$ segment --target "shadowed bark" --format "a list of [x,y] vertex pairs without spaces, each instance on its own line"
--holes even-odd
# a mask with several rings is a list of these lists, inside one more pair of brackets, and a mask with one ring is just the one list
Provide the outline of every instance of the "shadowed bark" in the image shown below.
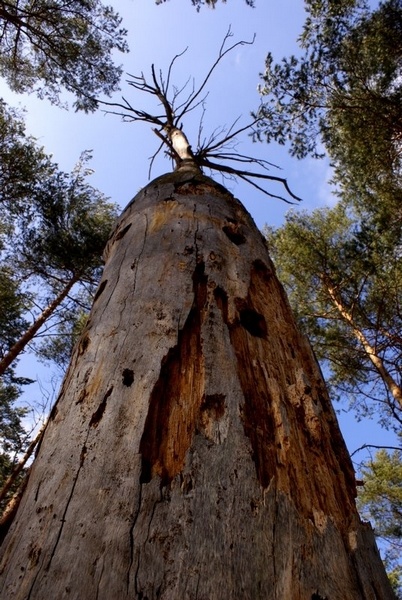
[[353,469],[319,370],[307,341],[297,331],[285,294],[276,277],[264,240],[240,202],[221,186],[188,166],[157,179],[142,190],[125,210],[106,249],[106,266],[86,331],[76,349],[58,401],[50,419],[14,522],[2,547],[1,595],[18,600],[52,598],[96,599],[231,600],[349,600],[393,598],[369,525],[359,521],[354,500],[356,492]]

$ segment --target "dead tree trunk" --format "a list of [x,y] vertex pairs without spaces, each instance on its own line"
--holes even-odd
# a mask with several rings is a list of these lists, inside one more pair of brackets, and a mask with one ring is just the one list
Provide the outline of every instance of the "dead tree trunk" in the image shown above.
[[230,193],[210,179],[183,167],[148,184],[126,209],[107,248],[105,269],[87,328],[75,352],[57,404],[51,416],[16,517],[2,547],[1,597],[17,600],[69,599],[84,600],[150,599],[193,600],[348,600],[393,598],[369,525],[361,523],[356,510],[354,473],[322,379],[308,344],[296,329],[283,289],[277,280],[263,238],[242,205]]

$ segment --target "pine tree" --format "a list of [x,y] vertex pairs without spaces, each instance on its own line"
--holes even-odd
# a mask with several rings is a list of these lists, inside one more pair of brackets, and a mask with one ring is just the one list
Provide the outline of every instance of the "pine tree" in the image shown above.
[[39,2],[8,0],[1,0],[0,5],[0,73],[6,80],[12,90],[18,92],[35,92],[41,97],[47,97],[52,103],[61,104],[60,96],[62,89],[73,93],[75,97],[74,107],[87,111],[93,110],[97,108],[96,96],[102,93],[110,96],[118,87],[122,69],[114,64],[112,60],[113,51],[118,50],[125,53],[128,49],[125,38],[127,33],[121,26],[121,17],[109,6],[105,6],[98,0],[87,2],[79,0],[43,0]]

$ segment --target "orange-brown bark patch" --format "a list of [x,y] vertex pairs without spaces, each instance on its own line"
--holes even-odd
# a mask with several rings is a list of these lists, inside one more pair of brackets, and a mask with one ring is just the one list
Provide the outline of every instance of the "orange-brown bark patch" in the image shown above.
[[[283,291],[272,270],[261,261],[255,261],[252,266],[247,297],[234,299],[238,315],[229,322],[228,298],[224,289],[216,288],[214,292],[216,302],[228,327],[231,341],[237,360],[237,370],[245,401],[240,408],[245,435],[249,438],[258,479],[262,487],[266,488],[274,478],[277,487],[291,497],[299,511],[314,522],[327,515],[337,520],[341,527],[346,526],[344,514],[355,515],[353,472],[339,429],[329,409],[327,397],[311,355],[306,349],[296,328]],[[332,440],[332,449],[327,442],[328,438]]]
[[244,234],[242,226],[238,223],[234,221],[229,221],[228,219],[228,223],[221,228],[225,234],[230,240],[233,243],[238,246],[246,242],[246,238]]
[[175,193],[182,195],[223,195],[227,196],[228,194],[227,190],[218,184],[216,183],[213,184],[194,181],[190,181],[175,185]]
[[216,421],[222,419],[225,413],[225,394],[213,394],[211,395],[206,395],[202,400],[199,413],[197,428],[208,438],[210,438],[210,429]]
[[151,393],[150,404],[140,445],[140,452],[142,456],[142,470],[141,479],[143,483],[149,482],[154,475],[159,475],[164,485],[182,471],[187,450],[190,446],[198,414],[204,393],[204,364],[201,337],[201,325],[204,317],[203,313],[207,298],[207,278],[204,273],[204,263],[198,263],[193,276],[194,299],[193,304],[183,328],[179,333],[177,345],[170,349],[162,362],[159,377]]

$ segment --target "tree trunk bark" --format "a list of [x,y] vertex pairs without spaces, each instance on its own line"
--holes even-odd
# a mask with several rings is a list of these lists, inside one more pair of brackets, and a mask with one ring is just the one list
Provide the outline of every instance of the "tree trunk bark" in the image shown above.
[[319,370],[307,341],[298,333],[284,291],[277,280],[262,236],[240,202],[220,185],[188,168],[156,179],[141,191],[125,210],[106,249],[106,264],[87,328],[73,356],[57,405],[53,410],[16,517],[2,547],[0,597],[29,600],[49,598],[87,600],[157,599],[170,600],[348,600],[393,598],[369,525],[360,522],[355,505],[355,483],[353,469]]

